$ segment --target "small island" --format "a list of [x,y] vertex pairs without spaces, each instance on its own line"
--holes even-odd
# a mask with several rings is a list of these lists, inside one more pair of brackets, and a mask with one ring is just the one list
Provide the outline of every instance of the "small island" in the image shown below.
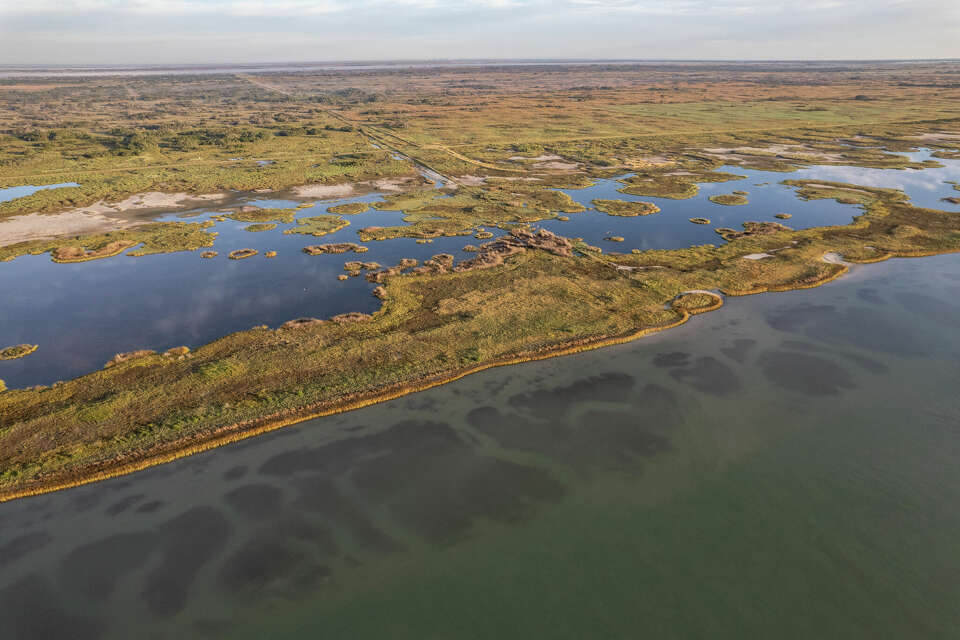
[[38,345],[20,344],[0,349],[0,360],[10,360],[22,358],[34,352],[38,349]]
[[712,195],[708,199],[715,204],[730,206],[734,206],[745,205],[749,202],[747,197],[741,193],[724,194]]
[[356,203],[348,203],[331,207],[327,209],[328,213],[339,215],[354,215],[363,213],[369,210],[369,205],[366,203],[358,202]]
[[628,217],[652,215],[660,211],[659,207],[653,203],[641,201],[607,200],[601,199],[597,199],[592,202],[597,211],[613,216]]

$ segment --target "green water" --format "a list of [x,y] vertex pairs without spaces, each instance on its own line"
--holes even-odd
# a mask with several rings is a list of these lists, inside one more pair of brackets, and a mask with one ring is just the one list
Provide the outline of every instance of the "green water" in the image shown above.
[[322,419],[109,482],[0,506],[0,638],[960,638],[960,255],[857,266],[850,276],[818,289],[729,300],[726,306],[674,330],[619,347],[478,374],[441,388],[334,418]]

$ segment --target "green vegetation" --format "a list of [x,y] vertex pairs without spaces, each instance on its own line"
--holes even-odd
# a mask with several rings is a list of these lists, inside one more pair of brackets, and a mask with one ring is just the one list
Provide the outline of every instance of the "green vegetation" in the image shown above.
[[10,360],[24,357],[32,353],[37,350],[38,345],[22,344],[18,345],[12,346],[0,349],[0,360]]
[[250,248],[244,248],[242,249],[238,249],[230,252],[228,256],[230,260],[240,260],[244,259],[249,258],[258,254],[257,250]]
[[713,293],[702,291],[695,291],[683,293],[672,301],[671,306],[676,309],[682,309],[691,314],[698,314],[717,309],[723,304],[723,300],[721,296]]
[[239,210],[226,215],[225,217],[242,222],[263,223],[291,223],[295,220],[295,215],[298,209],[294,208],[283,209],[269,208],[262,208],[251,206],[244,206]]
[[328,208],[328,213],[340,215],[353,215],[363,213],[369,210],[369,204],[361,202],[357,202],[355,203],[349,203],[338,205]]
[[[406,226],[384,227],[371,226],[359,230],[361,240],[380,240],[401,237],[428,239],[444,236],[471,235],[476,227],[483,225],[503,225],[532,222],[557,217],[557,212],[578,213],[587,209],[562,192],[544,189],[542,185],[532,186],[515,182],[506,182],[503,186],[495,185],[482,188],[463,187],[445,197],[438,190],[424,189],[390,196],[373,206],[380,210],[404,210]],[[491,232],[481,231],[474,236],[480,239],[492,237]]]
[[717,182],[722,182],[745,179],[746,176],[737,175],[724,172],[713,171],[715,163],[707,161],[696,161],[688,159],[678,166],[683,168],[679,171],[642,171],[622,181],[627,185],[620,192],[631,195],[670,198],[675,199],[686,199],[694,197],[700,191],[696,183]]
[[[184,440],[214,444],[342,407],[344,396],[355,406],[429,386],[489,364],[513,362],[630,339],[648,330],[680,323],[688,314],[717,302],[681,293],[706,289],[737,295],[815,286],[843,274],[847,268],[821,259],[829,251],[853,261],[873,261],[896,255],[925,255],[960,250],[960,215],[913,207],[900,192],[859,186],[865,210],[853,225],[796,231],[771,223],[750,223],[725,245],[571,258],[535,249],[517,251],[499,266],[386,277],[384,307],[372,317],[299,327],[296,341],[287,340],[283,330],[258,329],[236,333],[194,351],[186,360],[149,353],[55,387],[9,391],[0,396],[0,481],[9,495],[83,478],[91,462],[122,457],[142,465],[182,450]],[[111,410],[99,413],[96,432],[64,430],[107,400]],[[821,193],[823,183],[796,182],[801,192]],[[773,251],[773,258],[744,261],[743,255]],[[841,198],[845,188],[829,187]]]
[[336,243],[334,244],[311,245],[304,248],[303,252],[311,255],[332,254],[341,254],[350,251],[357,253],[364,253],[368,251],[367,247],[353,243]]
[[213,245],[216,234],[206,231],[215,224],[208,221],[201,223],[166,222],[145,224],[129,229],[93,235],[23,242],[0,247],[0,261],[8,261],[22,255],[37,255],[51,252],[54,262],[78,262],[115,256],[130,248],[138,247],[126,254],[133,257],[164,253],[195,250]]
[[727,241],[754,236],[760,236],[777,234],[784,231],[790,231],[790,228],[778,223],[768,222],[756,222],[751,221],[742,223],[743,231],[739,231],[727,228],[718,228],[714,230]]
[[612,216],[630,217],[651,215],[660,211],[659,207],[652,203],[640,201],[636,202],[619,200],[612,200],[596,199],[591,202],[597,210]]
[[[716,171],[726,165],[789,172],[809,163],[894,168],[934,166],[899,155],[922,144],[949,158],[959,150],[947,135],[960,129],[960,99],[954,62],[916,65],[863,65],[855,83],[846,73],[729,67],[618,65],[614,68],[471,69],[471,79],[491,89],[462,87],[462,71],[272,74],[269,85],[247,77],[97,78],[42,92],[18,91],[14,78],[0,95],[0,186],[76,181],[82,185],[0,203],[0,216],[58,211],[153,190],[197,194],[321,184],[352,195],[376,188],[392,192],[375,209],[403,211],[405,226],[361,228],[362,241],[411,236],[424,245],[436,237],[462,235],[490,241],[498,228],[508,235],[478,247],[465,266],[441,254],[425,262],[375,271],[358,261],[349,272],[377,282],[381,311],[234,333],[189,353],[120,353],[107,368],[55,386],[7,391],[0,396],[0,492],[11,497],[131,470],[316,415],[347,409],[431,386],[483,368],[626,341],[679,323],[722,302],[713,290],[734,296],[814,286],[845,273],[846,267],[822,259],[828,252],[859,262],[960,250],[960,215],[913,207],[896,191],[813,181],[788,181],[801,198],[830,198],[864,207],[853,225],[796,231],[775,222],[747,222],[742,230],[718,229],[727,244],[610,255],[577,240],[541,246],[520,240],[525,224],[584,211],[563,190],[626,174],[623,193],[689,199],[701,183],[740,180],[742,176]],[[155,223],[108,233],[0,247],[0,259],[47,251],[60,262],[210,247],[215,239],[207,223]],[[351,210],[332,207],[329,215],[301,219],[288,233],[322,235],[344,228]],[[242,208],[224,216],[257,225],[295,222],[297,209]],[[645,203],[594,202],[612,212],[650,212]],[[307,246],[307,253],[362,252],[363,246],[343,244]],[[449,186],[426,189],[417,169],[436,171]],[[922,87],[912,80],[918,69],[930,82]],[[253,249],[231,253],[232,259],[257,254]]]
[[620,189],[621,192],[629,195],[666,198],[673,199],[688,199],[697,195],[699,189],[696,183],[661,175],[639,174],[623,181],[628,185]]
[[244,228],[245,231],[252,232],[261,232],[273,230],[277,227],[277,223],[256,223],[248,226]]
[[805,200],[832,199],[842,204],[859,205],[867,205],[874,201],[877,193],[881,193],[892,200],[905,201],[906,197],[901,191],[893,189],[872,188],[868,189],[854,184],[823,181],[803,180],[786,180],[783,184],[794,187],[798,187],[797,196]]
[[297,221],[298,225],[290,229],[284,231],[285,234],[297,234],[310,235],[320,237],[347,227],[350,223],[339,216],[327,215],[322,215],[313,217],[299,218]]
[[709,200],[714,203],[722,205],[731,206],[745,205],[749,203],[748,198],[739,194],[733,193],[731,194],[724,194],[710,195]]

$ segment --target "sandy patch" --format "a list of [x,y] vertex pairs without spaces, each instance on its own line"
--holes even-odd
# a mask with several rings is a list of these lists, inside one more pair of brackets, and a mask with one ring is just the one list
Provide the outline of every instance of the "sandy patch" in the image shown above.
[[334,198],[347,197],[355,194],[356,188],[355,183],[342,183],[333,185],[316,184],[294,187],[293,191],[297,196],[307,198]]
[[756,147],[744,146],[729,148],[722,147],[706,148],[701,150],[712,157],[726,158],[735,157],[741,159],[746,159],[751,156],[780,156],[790,159],[816,159],[832,161],[842,160],[843,154],[818,151],[802,145],[773,144],[766,147]]
[[387,178],[379,179],[369,183],[374,189],[382,191],[391,191],[393,192],[400,191],[410,183],[414,179],[405,177],[403,178]]
[[127,228],[150,221],[148,220],[126,220],[116,217],[116,214],[139,210],[158,209],[174,209],[200,205],[225,198],[227,194],[216,194],[196,195],[181,193],[148,192],[131,196],[120,202],[109,204],[103,201],[91,205],[53,214],[37,213],[14,216],[0,221],[0,246],[26,241],[69,235],[81,235]]
[[650,156],[642,157],[639,162],[649,165],[654,165],[661,166],[665,165],[676,164],[676,161],[671,159],[664,156],[656,155],[658,156]]
[[181,193],[145,192],[147,193],[136,194],[118,203],[110,204],[101,201],[87,207],[77,209],[76,211],[90,211],[98,213],[122,212],[139,209],[154,209],[179,208],[188,206],[192,204],[200,204],[223,199],[228,195],[224,193],[197,195]]
[[579,165],[575,163],[569,163],[557,161],[546,161],[542,162],[537,162],[532,166],[537,169],[571,170],[578,169]]
[[41,214],[37,213],[11,217],[0,221],[0,247],[21,242],[69,235],[82,235],[128,228],[149,221],[126,221],[101,214],[71,211],[57,214]]
[[766,258],[773,257],[773,255],[769,253],[755,253],[742,256],[743,259],[752,260],[760,260]]
[[915,136],[908,136],[909,139],[914,139],[926,141],[956,141],[960,140],[960,133],[953,133],[939,132],[937,133],[927,133]]
[[486,182],[486,178],[481,176],[471,175],[463,175],[455,178],[458,182],[466,186],[481,186]]
[[523,161],[536,162],[553,161],[564,160],[561,156],[549,154],[544,154],[536,157],[514,156],[510,157],[509,160],[514,161]]
[[843,265],[847,264],[838,253],[832,252],[828,252],[822,256],[822,260],[827,263]]

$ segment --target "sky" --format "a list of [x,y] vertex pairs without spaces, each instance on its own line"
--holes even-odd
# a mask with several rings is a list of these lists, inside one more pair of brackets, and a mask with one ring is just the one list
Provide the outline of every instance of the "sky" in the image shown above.
[[510,59],[888,59],[960,57],[960,0],[258,0],[0,0],[0,65],[53,64],[172,64],[367,60]]

